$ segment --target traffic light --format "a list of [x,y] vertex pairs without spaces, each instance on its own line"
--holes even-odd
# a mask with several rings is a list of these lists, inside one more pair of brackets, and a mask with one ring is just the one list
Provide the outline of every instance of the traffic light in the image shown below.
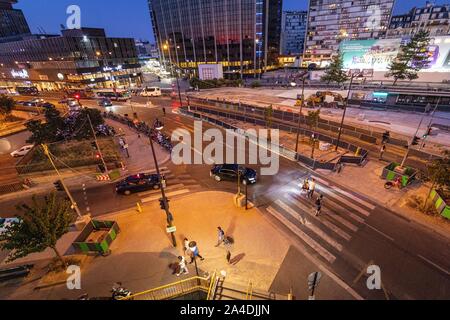
[[416,136],[413,138],[412,145],[413,146],[419,145],[420,141],[420,138]]
[[65,189],[64,188],[61,180],[57,180],[59,181],[54,182],[55,189],[58,191],[65,191]]
[[430,136],[432,132],[432,128],[428,128],[427,132],[423,135],[424,140],[425,139],[429,136]]
[[91,146],[93,150],[97,151],[98,150],[96,142],[91,142]]
[[[167,197],[165,202],[163,198],[160,198],[159,200],[160,204],[160,208],[163,210],[168,210],[169,208],[169,203],[170,201]],[[167,203],[167,208],[166,206]]]
[[390,139],[390,133],[391,132],[387,131],[383,134],[382,143],[384,144],[388,143]]
[[97,158],[95,159],[100,159],[101,157],[102,156],[98,153],[96,153],[95,157]]
[[80,95],[78,94],[76,94],[75,97],[76,100],[80,100]]

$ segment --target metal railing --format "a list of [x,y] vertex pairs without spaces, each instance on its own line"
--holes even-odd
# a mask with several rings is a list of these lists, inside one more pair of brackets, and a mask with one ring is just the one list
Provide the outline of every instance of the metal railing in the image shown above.
[[253,286],[252,282],[249,282],[246,295],[246,299],[244,300],[252,300],[253,296]]
[[205,277],[198,277],[198,276],[183,280],[170,284],[159,287],[139,293],[133,295],[129,297],[124,298],[121,300],[169,300],[189,294],[195,292],[202,291],[206,293],[210,293],[212,288],[212,283],[216,277],[214,273],[213,277],[203,278]]

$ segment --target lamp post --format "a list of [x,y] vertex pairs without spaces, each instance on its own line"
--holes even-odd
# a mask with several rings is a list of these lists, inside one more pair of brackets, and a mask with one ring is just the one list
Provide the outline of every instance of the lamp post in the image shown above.
[[351,74],[350,82],[346,101],[344,105],[344,110],[340,126],[338,136],[336,147],[335,151],[337,152],[338,151],[342,133],[347,109],[349,100],[350,98],[351,90],[353,83],[354,78],[358,77],[362,74],[359,72],[357,73]]
[[[157,160],[153,142],[151,135],[149,137],[152,153],[158,178],[160,182],[160,187],[162,196],[162,200],[164,204],[164,209],[166,213],[168,227],[171,228],[173,227],[173,215],[170,213],[169,208],[169,203],[165,193],[164,187],[165,187],[163,182],[162,184],[162,181],[159,166]],[[176,239],[174,233],[175,232],[171,232],[172,243],[175,248],[177,246]],[[161,131],[163,129],[163,125],[154,129],[158,130],[156,131]]]
[[308,72],[306,72],[301,75],[302,79],[302,100],[299,113],[299,117],[298,124],[296,142],[296,147],[295,151],[296,155],[298,153],[299,143],[300,132],[302,115],[302,111],[304,106],[305,94],[305,90],[306,74],[307,76]]

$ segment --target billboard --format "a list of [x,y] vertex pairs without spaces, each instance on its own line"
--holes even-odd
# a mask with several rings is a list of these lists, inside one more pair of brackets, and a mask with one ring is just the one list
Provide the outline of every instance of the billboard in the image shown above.
[[[399,51],[401,44],[409,40],[408,38],[401,39],[360,40],[343,41],[340,46],[340,51],[343,56],[344,69],[371,69],[374,71],[387,71],[389,65],[396,57]],[[429,48],[429,59],[430,63],[428,68],[421,72],[450,72],[450,36],[444,37],[432,37]]]

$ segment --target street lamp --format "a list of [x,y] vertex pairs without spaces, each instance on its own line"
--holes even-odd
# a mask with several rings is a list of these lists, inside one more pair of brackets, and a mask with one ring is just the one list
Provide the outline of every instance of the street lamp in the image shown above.
[[338,134],[338,137],[335,151],[337,152],[338,151],[344,124],[346,113],[347,110],[350,97],[352,85],[353,85],[353,81],[356,77],[360,77],[362,76],[362,72],[357,72],[351,74],[350,82],[346,101],[344,105],[344,110],[340,126]]
[[[157,175],[160,183],[160,187],[162,196],[162,202],[164,205],[164,209],[166,213],[167,218],[168,228],[172,228],[173,226],[173,215],[170,213],[169,208],[169,203],[165,193],[164,187],[165,187],[163,182],[162,181],[159,167],[154,147],[152,136],[150,135],[149,139],[150,141],[151,148],[154,161]],[[176,239],[174,233],[175,232],[171,232],[171,236],[173,245],[175,247],[177,246]],[[159,122],[159,126],[155,128],[157,131],[161,131],[163,128],[163,124]]]
[[299,114],[298,126],[297,130],[296,147],[295,151],[296,155],[298,153],[299,143],[300,130],[301,126],[302,115],[302,111],[304,106],[305,96],[305,86],[306,78],[309,73],[308,71],[303,72],[300,77],[302,78],[302,95],[301,100],[302,98]]

